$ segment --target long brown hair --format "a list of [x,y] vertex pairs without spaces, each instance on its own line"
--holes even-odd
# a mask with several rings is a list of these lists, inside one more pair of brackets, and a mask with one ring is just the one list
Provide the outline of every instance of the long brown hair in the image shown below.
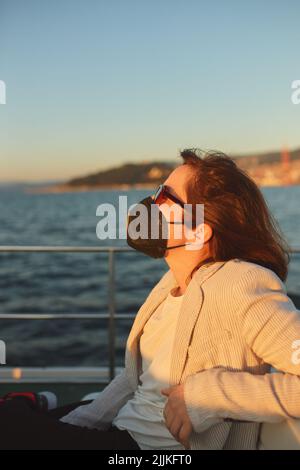
[[204,222],[210,225],[213,230],[213,236],[211,240],[211,256],[214,261],[221,261],[237,258],[256,263],[274,271],[282,281],[286,281],[291,248],[285,239],[277,222],[271,213],[259,188],[246,172],[237,166],[233,159],[222,152],[216,151],[204,152],[198,149],[186,149],[180,152],[185,164],[193,166],[193,176],[186,186],[187,202],[193,205],[198,204],[204,204]]

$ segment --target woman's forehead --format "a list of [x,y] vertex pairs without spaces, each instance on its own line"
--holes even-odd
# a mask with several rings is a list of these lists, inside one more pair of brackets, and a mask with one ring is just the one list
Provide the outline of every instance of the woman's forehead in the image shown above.
[[173,170],[165,181],[164,183],[173,194],[183,201],[187,201],[186,189],[185,189],[188,182],[193,176],[193,172],[192,168],[188,165],[180,165]]

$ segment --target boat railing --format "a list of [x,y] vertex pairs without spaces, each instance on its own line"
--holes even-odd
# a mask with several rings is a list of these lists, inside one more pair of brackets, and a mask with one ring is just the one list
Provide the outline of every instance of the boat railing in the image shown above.
[[108,274],[107,305],[108,313],[72,313],[68,314],[54,313],[0,313],[0,320],[49,320],[53,319],[57,320],[64,319],[75,320],[82,319],[86,320],[91,319],[108,319],[108,340],[109,362],[108,371],[106,367],[31,367],[7,367],[4,365],[0,365],[0,383],[19,382],[70,382],[74,383],[83,382],[87,383],[91,382],[106,383],[110,382],[121,369],[115,365],[115,344],[116,334],[115,327],[116,321],[130,319],[134,318],[136,312],[131,314],[125,313],[116,313],[115,294],[115,259],[116,253],[122,252],[123,253],[137,252],[131,248],[127,247],[60,246],[0,246],[0,253],[44,253],[48,252],[63,253],[108,253]]
[[[136,313],[116,313],[115,292],[115,255],[120,252],[124,253],[137,252],[129,247],[67,246],[0,246],[0,253],[53,252],[57,253],[61,252],[78,253],[108,253],[108,282],[107,303],[108,313],[72,313],[68,314],[44,313],[40,314],[34,313],[0,313],[0,320],[33,320],[68,319],[72,320],[85,319],[108,319],[108,332],[109,362],[108,369],[104,367],[21,367],[7,367],[3,365],[0,366],[0,383],[21,382],[53,382],[64,383],[68,382],[77,383],[109,383],[122,368],[116,367],[115,360],[115,346],[116,332],[115,325],[117,321],[134,318]],[[300,247],[291,249],[291,253],[300,253]]]

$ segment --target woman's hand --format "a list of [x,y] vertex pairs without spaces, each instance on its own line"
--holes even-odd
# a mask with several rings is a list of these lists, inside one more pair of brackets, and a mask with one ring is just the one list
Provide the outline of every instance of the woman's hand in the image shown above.
[[168,396],[168,399],[164,409],[164,416],[166,425],[170,432],[174,437],[178,441],[187,449],[190,449],[189,441],[189,437],[192,431],[192,424],[189,417],[187,413],[186,405],[184,399],[184,384],[181,384],[160,390],[162,394]]

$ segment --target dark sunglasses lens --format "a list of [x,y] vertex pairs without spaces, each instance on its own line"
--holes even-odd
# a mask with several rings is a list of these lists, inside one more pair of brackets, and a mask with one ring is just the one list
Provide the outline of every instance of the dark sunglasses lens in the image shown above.
[[156,204],[160,204],[164,198],[164,190],[162,185],[160,185],[157,190],[154,196],[154,201]]

